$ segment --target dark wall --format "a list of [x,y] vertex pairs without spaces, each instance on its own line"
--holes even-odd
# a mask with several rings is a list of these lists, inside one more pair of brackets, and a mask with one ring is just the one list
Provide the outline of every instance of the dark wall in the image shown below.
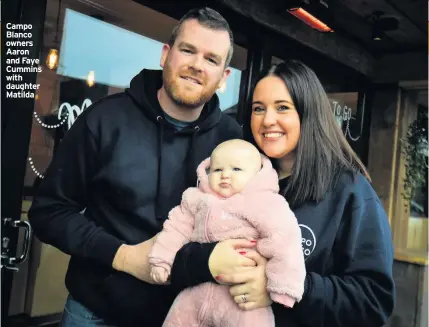
[[395,309],[386,327],[427,327],[421,324],[422,319],[427,315],[428,306],[422,303],[427,296],[427,285],[424,287],[424,274],[428,267],[403,262],[395,261],[393,268],[393,273],[397,291]]

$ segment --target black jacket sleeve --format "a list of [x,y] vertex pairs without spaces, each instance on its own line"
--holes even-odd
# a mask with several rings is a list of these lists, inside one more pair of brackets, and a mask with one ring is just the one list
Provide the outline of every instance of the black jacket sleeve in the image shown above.
[[213,250],[217,243],[201,243],[191,242],[182,247],[182,249],[177,252],[172,268],[171,277],[171,284],[175,291],[179,292],[183,289],[201,284],[207,282],[216,282],[216,281],[211,274],[208,266],[209,258]]
[[47,171],[43,180],[39,186],[38,190],[29,212],[29,220],[34,230],[35,235],[43,242],[50,244],[68,254],[94,260],[102,264],[111,265],[117,250],[122,243],[119,239],[109,234],[103,229],[87,218],[83,212],[86,207],[91,185],[91,180],[97,171],[99,157],[96,138],[90,130],[85,119],[86,112],[77,119],[60,144]]
[[387,217],[381,204],[377,198],[366,199],[361,205],[352,209],[347,219],[343,219],[343,225],[336,241],[335,257],[336,264],[335,273],[323,276],[313,272],[307,273],[305,292],[302,301],[294,306],[291,312],[299,326],[318,327],[328,326],[333,327],[382,327],[394,308],[395,289],[392,275],[393,255],[392,239]]

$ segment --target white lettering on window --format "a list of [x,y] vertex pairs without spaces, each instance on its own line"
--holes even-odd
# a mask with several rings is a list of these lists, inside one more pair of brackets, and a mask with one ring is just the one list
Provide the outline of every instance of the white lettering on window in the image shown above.
[[63,114],[63,110],[67,111],[64,115],[68,114],[68,130],[71,127],[81,113],[93,103],[92,102],[89,98],[85,99],[80,107],[76,105],[72,105],[66,102],[62,103],[59,108],[58,113],[58,120],[61,120],[61,118]]

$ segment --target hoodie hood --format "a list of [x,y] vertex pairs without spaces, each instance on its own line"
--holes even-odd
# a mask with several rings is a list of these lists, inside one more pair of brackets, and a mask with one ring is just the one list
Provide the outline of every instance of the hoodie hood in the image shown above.
[[[246,194],[260,192],[266,192],[279,193],[279,184],[278,175],[271,163],[271,162],[265,155],[261,154],[262,162],[262,167],[260,171],[250,180],[244,189],[239,193]],[[207,193],[218,196],[210,187],[207,172],[210,166],[210,156],[200,164],[197,169],[197,174],[199,183],[198,187],[202,192]]]
[[196,182],[196,178],[194,168],[198,163],[196,161],[196,148],[195,150],[197,136],[213,128],[220,122],[222,115],[219,105],[219,100],[216,94],[205,104],[198,119],[179,131],[175,131],[173,126],[165,120],[165,114],[159,103],[157,96],[158,90],[163,86],[163,74],[162,70],[152,70],[144,69],[130,81],[130,86],[125,91],[131,98],[146,117],[158,125],[158,146],[157,191],[155,201],[155,215],[157,220],[164,221],[166,213],[160,193],[161,184],[165,183],[162,176],[163,150],[164,140],[167,129],[171,132],[183,135],[189,135],[190,137],[185,166],[186,182],[188,187],[194,186]]
[[[162,124],[169,125],[169,123],[165,121],[165,115],[157,99],[157,93],[163,84],[162,70],[155,70],[143,69],[140,73],[133,78],[130,83],[130,87],[125,90],[127,93],[143,111],[144,114],[150,119],[155,122],[161,122]],[[206,131],[217,125],[221,118],[221,111],[219,105],[219,98],[215,93],[204,107],[198,119],[182,130],[180,133],[192,134],[196,127],[201,132]]]

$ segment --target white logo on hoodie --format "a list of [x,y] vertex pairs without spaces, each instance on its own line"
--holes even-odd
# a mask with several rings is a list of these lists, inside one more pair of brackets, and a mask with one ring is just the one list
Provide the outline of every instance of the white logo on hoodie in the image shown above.
[[316,246],[316,238],[314,233],[311,228],[305,225],[301,224],[299,224],[300,229],[301,227],[302,241],[302,248],[304,255],[305,261],[309,257],[314,250]]

